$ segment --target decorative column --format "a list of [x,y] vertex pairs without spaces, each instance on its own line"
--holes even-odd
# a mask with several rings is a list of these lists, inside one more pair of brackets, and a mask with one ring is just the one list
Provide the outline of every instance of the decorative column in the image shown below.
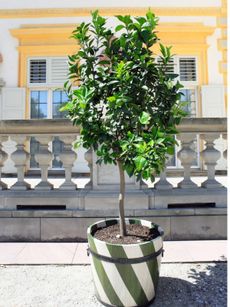
[[[155,189],[160,190],[171,190],[173,188],[172,183],[171,185],[169,181],[167,181],[166,177],[167,177],[166,173],[167,165],[163,171],[162,171],[160,175],[160,179],[154,186]],[[167,162],[168,161],[169,163],[172,158],[172,156],[168,156]]]
[[88,166],[90,170],[90,181],[86,184],[85,188],[88,189],[92,189],[93,183],[93,169],[92,165],[93,161],[92,156],[92,149],[90,149],[86,151],[84,156],[86,161],[88,162]]
[[201,158],[203,159],[204,163],[207,167],[207,180],[202,183],[201,186],[207,188],[212,188],[221,187],[222,185],[218,182],[215,179],[215,167],[217,163],[217,162],[221,155],[219,151],[218,150],[214,148],[214,141],[219,138],[220,134],[216,133],[211,133],[207,134],[201,134],[200,136],[202,140],[206,141],[206,149],[204,149],[201,153]]
[[39,152],[35,154],[35,159],[41,169],[41,182],[39,182],[39,184],[35,186],[35,189],[46,190],[48,190],[53,189],[53,185],[49,182],[48,181],[48,169],[53,158],[53,154],[49,151],[48,146],[49,142],[53,141],[52,140],[52,136],[47,135],[49,136],[37,136],[35,137],[36,139],[40,144],[39,148]]
[[177,139],[181,141],[181,149],[177,154],[177,156],[181,162],[182,167],[183,165],[184,171],[184,179],[180,182],[178,183],[178,187],[181,188],[196,188],[197,186],[191,179],[191,169],[192,163],[196,157],[196,153],[191,147],[196,137],[196,134],[192,133],[182,133],[177,136]]
[[29,158],[29,154],[25,149],[25,143],[28,139],[28,137],[23,135],[19,135],[17,136],[13,136],[10,138],[18,144],[16,146],[17,150],[11,154],[11,157],[14,162],[17,169],[17,181],[11,188],[11,189],[18,190],[25,190],[30,189],[30,185],[26,182],[25,183],[24,177],[26,165],[26,163]]
[[68,135],[64,136],[59,136],[59,138],[64,144],[63,153],[62,151],[59,155],[65,169],[65,181],[59,188],[59,189],[70,190],[74,190],[78,187],[72,182],[71,177],[72,169],[75,159],[76,161],[77,155],[72,149],[72,142],[76,140],[76,136]]
[[1,148],[3,148],[2,143],[8,140],[8,137],[6,136],[0,136],[0,190],[4,190],[7,189],[7,185],[3,182],[1,180],[1,175],[2,167],[4,166],[4,162],[5,162],[8,156],[6,152]]

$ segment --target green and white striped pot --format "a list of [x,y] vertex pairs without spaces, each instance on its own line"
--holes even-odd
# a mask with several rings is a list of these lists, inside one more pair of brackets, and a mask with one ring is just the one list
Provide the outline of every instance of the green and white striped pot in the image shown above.
[[137,219],[126,219],[126,224],[140,224],[147,227],[156,229],[159,235],[154,240],[133,244],[112,244],[94,238],[94,234],[98,228],[102,228],[119,223],[119,219],[111,219],[98,222],[90,226],[87,232],[92,270],[96,294],[99,301],[106,306],[123,306],[127,307],[142,306],[148,306],[155,298],[158,281],[163,248],[163,230],[157,225],[148,221]]

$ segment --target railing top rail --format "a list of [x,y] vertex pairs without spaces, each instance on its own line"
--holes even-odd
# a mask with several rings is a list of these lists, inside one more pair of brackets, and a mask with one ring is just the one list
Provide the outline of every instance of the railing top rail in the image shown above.
[[178,127],[178,131],[180,132],[187,133],[213,133],[217,132],[220,133],[227,133],[227,118],[223,118],[217,117],[219,118],[184,118],[181,123]]
[[0,135],[24,134],[27,135],[35,135],[48,134],[52,135],[73,134],[80,134],[80,128],[73,125],[71,121],[67,119],[43,119],[39,120],[35,119],[30,120],[4,120],[0,121]]
[[[73,126],[71,121],[67,119],[43,119],[39,120],[34,119],[30,120],[0,120],[0,135],[11,135],[16,134],[35,135],[48,134],[52,135],[75,134],[80,134],[80,127]],[[184,118],[178,128],[178,132],[189,133],[227,133],[227,118]]]

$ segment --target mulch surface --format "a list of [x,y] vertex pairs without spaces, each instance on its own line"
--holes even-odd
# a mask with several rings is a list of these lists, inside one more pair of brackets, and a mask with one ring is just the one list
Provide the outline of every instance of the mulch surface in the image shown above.
[[118,244],[135,244],[140,243],[145,241],[149,241],[155,238],[159,235],[158,231],[153,229],[149,229],[148,227],[136,224],[126,225],[127,231],[127,236],[123,237],[120,236],[120,233],[119,224],[117,224],[105,228],[99,229],[95,232],[94,236],[95,238],[109,243]]

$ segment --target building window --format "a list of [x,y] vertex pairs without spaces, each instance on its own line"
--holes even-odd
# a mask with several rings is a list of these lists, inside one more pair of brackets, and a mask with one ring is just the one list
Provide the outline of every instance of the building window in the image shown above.
[[36,91],[32,90],[31,93],[31,119],[37,118],[47,118],[47,112],[48,98],[47,91]]
[[68,98],[65,92],[64,91],[56,90],[58,91],[53,91],[52,104],[52,118],[62,118],[66,117],[66,113],[64,112],[60,112],[60,108],[62,104],[67,102],[68,100]]
[[[179,75],[177,79],[184,87],[181,91],[182,95],[180,100],[187,103],[185,109],[189,114],[190,117],[197,117],[197,89],[198,85],[197,62],[197,58],[192,56],[174,56],[169,62],[165,71],[169,74],[175,74]],[[157,57],[157,62],[161,62],[161,57]]]
[[[59,111],[62,104],[68,101],[68,98],[62,87],[67,78],[68,70],[67,57],[47,57],[45,58],[37,58],[29,59],[28,64],[28,87],[30,91],[30,115],[31,119],[55,118],[56,119],[65,117],[67,114]],[[55,137],[50,147],[54,156],[52,163],[52,168],[62,168],[62,162],[58,158],[60,152],[62,151],[63,145],[59,138]],[[38,165],[35,159],[35,155],[39,150],[39,144],[35,138],[31,138],[30,147],[31,158],[30,163],[30,168],[38,168]]]
[[68,57],[43,57],[45,58],[35,57],[37,58],[28,59],[28,76],[27,83],[29,87],[36,86],[42,86],[54,87],[63,86],[63,83],[66,81],[68,73]]
[[[175,74],[180,75],[176,79],[185,87],[181,91],[182,95],[181,96],[181,101],[187,103],[184,107],[185,111],[188,112],[188,117],[196,117],[197,115],[198,96],[197,93],[198,83],[197,62],[197,58],[194,56],[174,56],[169,62],[165,71],[169,74]],[[174,155],[168,163],[167,166],[170,167],[181,167],[180,161],[177,157],[177,153],[182,148],[176,146]],[[198,153],[192,164],[193,167],[199,167],[199,155],[198,157],[199,149],[199,142],[198,137],[192,145],[192,149]],[[157,63],[161,62],[161,58],[159,56],[157,59]]]

